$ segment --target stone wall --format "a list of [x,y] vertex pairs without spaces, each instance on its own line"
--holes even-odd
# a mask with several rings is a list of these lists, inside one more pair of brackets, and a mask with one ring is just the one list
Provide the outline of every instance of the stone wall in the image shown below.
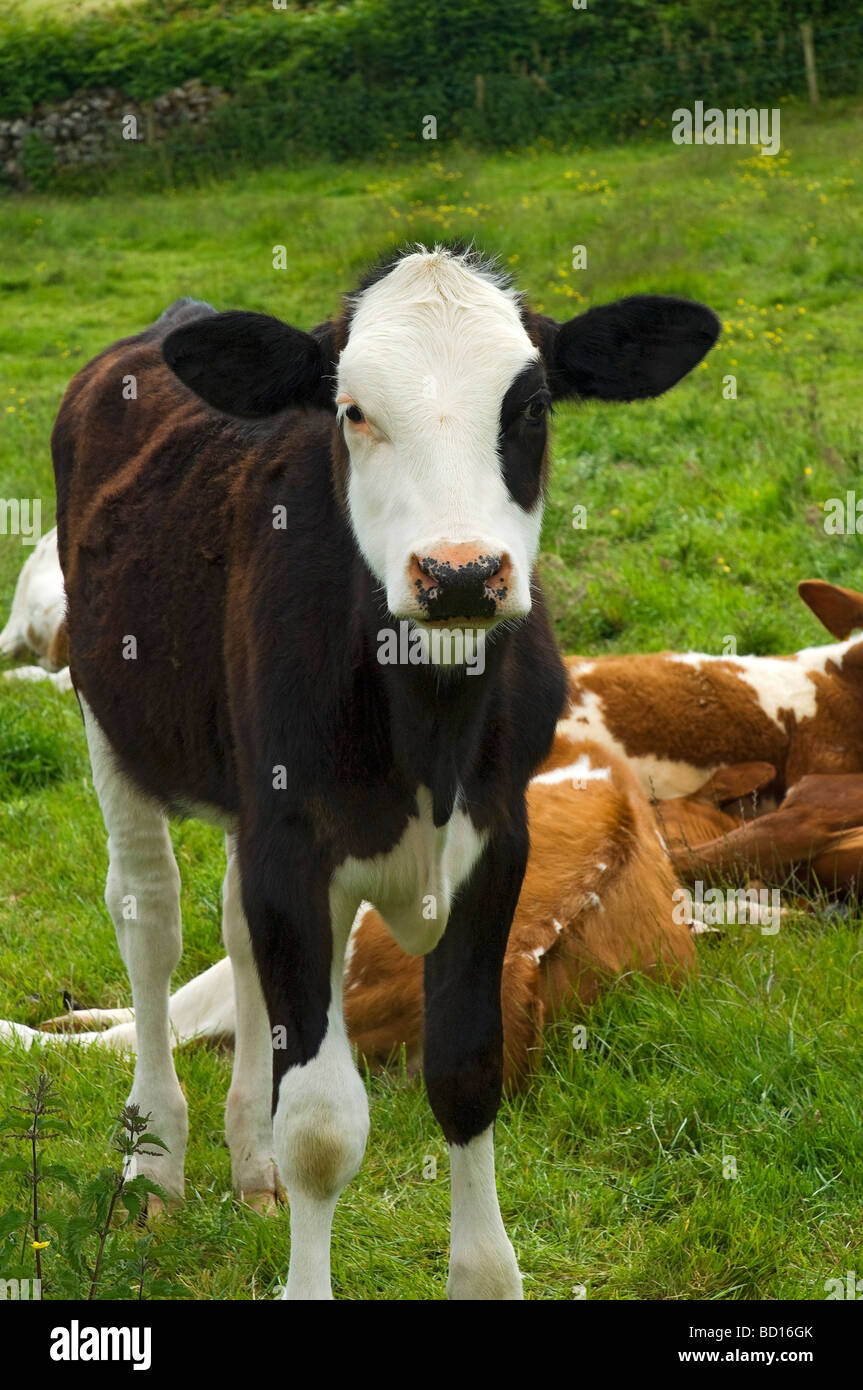
[[222,89],[204,85],[193,79],[147,103],[139,103],[112,89],[83,92],[60,104],[38,108],[26,117],[0,121],[0,170],[6,181],[20,188],[28,188],[27,165],[34,149],[43,152],[41,157],[61,168],[104,163],[118,156],[133,130],[138,141],[156,142],[169,130],[183,123],[198,127],[207,124],[214,106],[227,99]]

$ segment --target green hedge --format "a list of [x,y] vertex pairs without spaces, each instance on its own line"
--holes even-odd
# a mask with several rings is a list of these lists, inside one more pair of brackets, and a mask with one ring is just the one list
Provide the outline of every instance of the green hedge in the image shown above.
[[536,139],[598,139],[669,117],[671,108],[700,99],[719,105],[764,105],[807,89],[798,23],[807,17],[814,23],[821,88],[827,96],[859,90],[863,68],[863,2],[843,0],[763,1],[720,7],[698,0],[656,3],[651,0],[588,0],[589,10],[575,12],[567,0],[367,0],[274,10],[269,0],[210,3],[165,0],[70,20],[41,11],[37,22],[16,15],[0,22],[0,116],[22,116],[39,104],[62,100],[85,88],[114,87],[143,102],[194,77],[233,94],[203,137],[188,131],[171,137],[170,146],[180,163],[215,165],[227,155],[260,161],[295,152],[337,157],[361,156],[418,142],[424,114],[436,115],[439,138],[457,137],[488,147],[512,147]]

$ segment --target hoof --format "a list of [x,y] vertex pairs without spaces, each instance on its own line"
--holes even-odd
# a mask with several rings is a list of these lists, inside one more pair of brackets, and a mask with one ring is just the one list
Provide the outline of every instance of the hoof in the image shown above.
[[165,1221],[174,1211],[182,1205],[183,1197],[167,1195],[167,1200],[156,1194],[148,1193],[145,1204],[135,1222],[138,1227],[152,1227]]
[[169,1208],[165,1200],[159,1196],[153,1193],[149,1194],[142,1214],[146,1223],[149,1224],[155,1221],[160,1221],[168,1214]]
[[241,1194],[238,1200],[258,1213],[265,1216],[273,1214],[285,1200],[285,1194],[281,1187],[277,1185],[275,1189],[266,1189],[252,1190]]
[[468,1259],[451,1258],[447,1288],[447,1298],[456,1301],[521,1301],[523,1297],[522,1279],[512,1248],[508,1242],[497,1250],[492,1250]]

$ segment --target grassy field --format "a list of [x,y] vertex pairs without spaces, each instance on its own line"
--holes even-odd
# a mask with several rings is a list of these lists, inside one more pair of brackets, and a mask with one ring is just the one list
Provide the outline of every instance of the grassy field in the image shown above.
[[[306,327],[330,314],[367,262],[396,241],[467,235],[498,251],[536,307],[561,318],[626,293],[651,290],[702,298],[720,312],[726,331],[706,365],[664,400],[630,407],[562,407],[557,414],[554,476],[541,562],[562,648],[592,653],[690,647],[717,653],[732,635],[739,651],[784,652],[825,636],[794,594],[796,580],[812,575],[863,588],[860,537],[825,534],[823,503],[860,485],[863,236],[858,110],[835,111],[816,122],[785,108],[782,153],[771,159],[745,149],[649,145],[552,155],[536,151],[487,160],[431,146],[425,164],[275,171],[192,192],[109,201],[11,197],[0,206],[0,496],[42,498],[44,528],[54,520],[48,435],[67,379],[103,345],[148,323],[178,294],[195,294],[223,307],[267,309]],[[863,1171],[859,1027],[861,919],[814,908],[771,938],[741,927],[702,949],[700,978],[680,994],[627,981],[590,1012],[586,1051],[572,1049],[569,1022],[554,1028],[543,1068],[527,1094],[502,1109],[497,1143],[502,1206],[534,1299],[570,1299],[581,1284],[590,1298],[823,1298],[825,1281],[860,1266]],[[47,690],[0,688],[0,1015],[31,1024],[59,1010],[64,987],[90,1006],[128,1003],[128,987],[101,897],[107,857],[74,701]],[[448,1196],[445,1149],[419,1086],[396,1076],[370,1078],[373,1130],[365,1165],[337,1210],[334,1257],[337,1294],[354,1298],[442,1297],[445,1280]],[[229,1200],[229,1162],[220,1127],[231,1057],[198,1047],[177,1059],[190,1104],[189,1202],[157,1231],[158,1266],[193,1298],[267,1298],[287,1269],[287,1219],[265,1219]],[[73,1136],[55,1141],[52,1156],[89,1175],[102,1164],[113,1119],[131,1080],[131,1063],[70,1047],[44,1057],[75,1120]],[[183,880],[186,947],[178,984],[218,957],[221,848],[214,830],[186,823],[173,830]],[[0,536],[0,611],[5,613],[25,551],[15,536]],[[8,1106],[34,1071],[34,1057],[3,1057],[0,1105]],[[66,1287],[61,1254],[46,1250],[46,1296]],[[289,271],[272,269],[273,246],[286,245]],[[587,246],[587,270],[572,269],[573,246]],[[15,1196],[13,1179],[1,1177],[0,1209]],[[437,1180],[422,1178],[426,1155],[438,1158]],[[587,529],[573,528],[573,507],[587,508]],[[723,1178],[723,1157],[736,1159],[737,1179]],[[736,376],[737,399],[722,396],[726,376]]]

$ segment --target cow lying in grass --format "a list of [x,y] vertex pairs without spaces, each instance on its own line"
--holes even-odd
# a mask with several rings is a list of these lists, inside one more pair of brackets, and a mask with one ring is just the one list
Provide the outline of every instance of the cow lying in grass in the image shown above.
[[816,579],[800,583],[799,594],[837,641],[782,657],[724,657],[676,653],[567,660],[571,700],[558,729],[590,738],[624,758],[651,796],[678,873],[688,880],[749,876],[784,885],[793,877],[828,892],[856,892],[863,877],[863,638],[851,635],[863,627],[863,595]]
[[777,801],[806,774],[863,773],[863,637],[850,637],[854,628],[863,628],[863,596],[819,581],[804,581],[798,586],[801,597],[834,635],[841,633],[843,640],[779,657],[745,656],[720,657],[698,653],[665,653],[567,659],[570,701],[559,726],[574,736],[592,739],[626,759],[646,792],[659,799],[682,797],[698,791],[722,767],[757,762],[773,765],[776,776],[763,792]]
[[675,861],[681,874],[705,879],[751,877],[782,881],[791,873],[827,893],[859,894],[863,877],[863,781],[860,746],[863,733],[863,641],[850,635],[863,627],[863,594],[813,579],[799,584],[800,595],[839,643],[827,662],[815,661],[814,670],[827,672],[820,681],[812,723],[797,726],[790,714],[783,711],[788,734],[789,762],[797,768],[802,760],[806,774],[793,779],[784,773],[789,789],[778,809],[742,825],[721,828],[714,836],[703,836],[678,847]]

